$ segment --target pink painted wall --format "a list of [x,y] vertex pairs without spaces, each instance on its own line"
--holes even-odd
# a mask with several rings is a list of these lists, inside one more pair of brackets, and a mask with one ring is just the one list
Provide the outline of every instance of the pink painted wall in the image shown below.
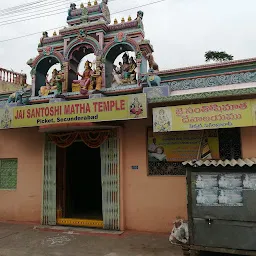
[[[165,176],[147,176],[147,126],[153,124],[151,120],[127,121],[124,129],[123,156],[123,169],[122,167],[124,183],[124,221],[125,229],[142,231],[159,232],[170,232],[172,227],[172,223],[176,218],[178,216],[186,218],[187,214],[186,195],[186,181],[185,177]],[[139,166],[139,170],[132,170],[130,166],[137,165]]]
[[4,190],[0,190],[0,220],[8,221],[31,222],[35,222],[39,223],[41,218],[42,179],[43,161],[43,153],[44,135],[38,132],[38,128],[31,128],[27,129],[22,129],[0,130],[0,158],[18,158],[17,183],[17,189],[13,191]]
[[256,135],[255,137],[256,131],[256,127],[244,127],[246,128],[241,128],[241,133],[242,151],[242,157],[245,158],[251,158],[256,157],[256,146],[255,148],[256,142]]

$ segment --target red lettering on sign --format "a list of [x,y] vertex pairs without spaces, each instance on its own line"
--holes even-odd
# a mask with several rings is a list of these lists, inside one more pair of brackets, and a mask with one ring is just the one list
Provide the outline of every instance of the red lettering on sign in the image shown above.
[[96,112],[105,112],[116,111],[125,110],[125,100],[108,100],[110,101],[98,102],[93,102],[94,110]]
[[90,112],[90,107],[89,103],[85,103],[81,104],[80,102],[80,104],[64,105],[64,113],[65,115],[82,114]]
[[[28,119],[33,118],[37,118],[53,116],[60,115],[62,114],[62,110],[61,106],[54,106],[48,107],[48,106],[46,107],[42,107],[27,109],[26,112],[26,116]],[[24,114],[25,116],[25,113]]]

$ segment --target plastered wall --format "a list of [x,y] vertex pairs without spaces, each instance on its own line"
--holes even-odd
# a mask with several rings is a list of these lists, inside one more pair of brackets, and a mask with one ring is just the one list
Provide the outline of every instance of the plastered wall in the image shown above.
[[0,190],[0,220],[8,221],[31,222],[39,223],[41,216],[42,181],[43,160],[43,156],[44,134],[38,132],[38,128],[31,128],[27,129],[20,129],[0,130],[0,158],[18,158],[17,190]]

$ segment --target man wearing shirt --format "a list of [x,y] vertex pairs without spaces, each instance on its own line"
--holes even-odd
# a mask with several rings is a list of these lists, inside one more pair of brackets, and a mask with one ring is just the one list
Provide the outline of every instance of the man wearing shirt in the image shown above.
[[156,149],[159,147],[156,145],[156,138],[153,138],[153,143],[149,145],[148,150],[149,153],[156,153]]

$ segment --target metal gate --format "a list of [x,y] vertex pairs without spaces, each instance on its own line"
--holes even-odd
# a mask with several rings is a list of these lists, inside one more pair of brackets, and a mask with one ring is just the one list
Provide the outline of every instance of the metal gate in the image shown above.
[[101,145],[101,166],[102,188],[102,201],[103,217],[104,229],[113,230],[120,230],[120,188],[119,155],[119,140],[114,134]]
[[56,225],[56,145],[50,141],[46,139],[45,145],[44,156],[44,167],[43,188],[43,199],[42,220],[42,224],[45,225]]

